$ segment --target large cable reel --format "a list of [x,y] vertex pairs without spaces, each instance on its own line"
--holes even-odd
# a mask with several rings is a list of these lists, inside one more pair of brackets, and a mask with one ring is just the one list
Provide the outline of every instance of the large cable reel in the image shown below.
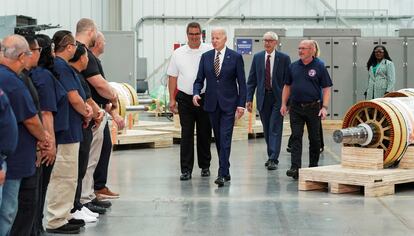
[[[347,112],[343,120],[342,129],[334,132],[333,137],[335,142],[342,143],[346,146],[351,146],[371,148],[378,148],[384,150],[384,167],[396,166],[404,155],[406,150],[409,145],[414,143],[414,93],[414,89],[406,89],[403,91],[399,91],[387,94],[387,98],[379,98],[368,101],[361,101],[351,107]],[[396,97],[398,96],[406,96],[404,97]]]

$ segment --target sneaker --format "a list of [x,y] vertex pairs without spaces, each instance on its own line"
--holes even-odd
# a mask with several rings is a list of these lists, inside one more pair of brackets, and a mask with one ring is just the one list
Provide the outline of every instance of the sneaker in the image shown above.
[[46,229],[46,232],[50,233],[65,234],[79,234],[80,232],[80,227],[78,226],[67,223],[67,224],[64,225],[58,228],[54,229]]
[[96,196],[99,200],[110,199],[116,199],[120,197],[118,193],[115,193],[111,191],[108,187],[105,187],[99,190],[95,190],[95,192],[94,192]]
[[92,216],[87,215],[84,211],[80,211],[79,210],[75,211],[75,212],[71,214],[74,219],[78,219],[82,220],[86,223],[92,223],[97,221],[97,218]]
[[95,213],[90,210],[86,207],[82,207],[81,210],[83,212],[87,215],[97,218],[99,218],[99,214],[97,213]]
[[91,203],[91,202],[87,202],[89,203],[84,204],[84,207],[88,208],[91,211],[95,213],[101,214],[105,214],[106,213],[106,209],[102,207],[97,206]]
[[94,198],[91,202],[93,205],[98,206],[104,208],[109,208],[113,205],[112,204],[110,201],[106,201],[100,200],[96,198]]

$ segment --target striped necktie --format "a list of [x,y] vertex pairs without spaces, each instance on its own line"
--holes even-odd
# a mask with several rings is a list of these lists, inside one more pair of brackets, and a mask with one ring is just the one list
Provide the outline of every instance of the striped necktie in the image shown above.
[[270,59],[271,55],[268,55],[267,58],[265,68],[265,89],[268,90],[272,90],[271,83],[270,63]]
[[220,72],[220,59],[219,57],[221,53],[219,52],[218,51],[214,61],[214,70],[217,77],[219,76]]

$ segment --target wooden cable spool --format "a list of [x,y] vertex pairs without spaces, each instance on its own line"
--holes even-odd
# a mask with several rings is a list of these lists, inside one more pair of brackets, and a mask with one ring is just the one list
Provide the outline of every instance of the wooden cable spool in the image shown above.
[[384,149],[384,167],[388,167],[396,165],[400,161],[409,145],[414,143],[414,97],[402,97],[400,98],[380,98],[367,101],[361,101],[350,108],[347,112],[343,120],[342,130],[338,130],[334,132],[334,137],[335,141],[340,140],[346,146],[351,146]]
[[384,97],[414,97],[414,88],[404,88],[406,89],[401,89],[397,91],[391,92],[386,94]]
[[138,98],[133,88],[129,85],[125,83],[123,83],[109,82],[109,83],[116,91],[118,95],[118,102],[119,114],[120,116],[125,118],[127,108],[125,107],[130,106],[138,105]]

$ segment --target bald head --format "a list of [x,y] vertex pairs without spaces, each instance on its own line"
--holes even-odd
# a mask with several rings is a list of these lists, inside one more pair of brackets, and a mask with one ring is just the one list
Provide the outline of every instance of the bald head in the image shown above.
[[79,20],[76,27],[76,34],[81,33],[83,33],[92,30],[96,30],[97,28],[96,24],[95,23],[92,19],[87,18],[83,18]]
[[104,53],[105,45],[105,38],[102,32],[100,31],[97,32],[97,37],[94,45],[91,49],[92,53],[97,57],[98,57]]
[[4,58],[5,58],[13,60],[17,60],[20,55],[25,52],[30,52],[28,43],[27,42],[24,37],[23,37],[19,35],[10,35],[3,39],[1,48]]
[[298,53],[301,60],[306,64],[310,62],[313,58],[314,57],[316,52],[315,47],[314,41],[312,40],[302,40],[299,45],[298,49],[299,51]]
[[97,35],[97,27],[95,23],[92,19],[87,18],[83,18],[78,21],[76,28],[76,40],[86,45],[88,48],[93,46],[95,43]]

